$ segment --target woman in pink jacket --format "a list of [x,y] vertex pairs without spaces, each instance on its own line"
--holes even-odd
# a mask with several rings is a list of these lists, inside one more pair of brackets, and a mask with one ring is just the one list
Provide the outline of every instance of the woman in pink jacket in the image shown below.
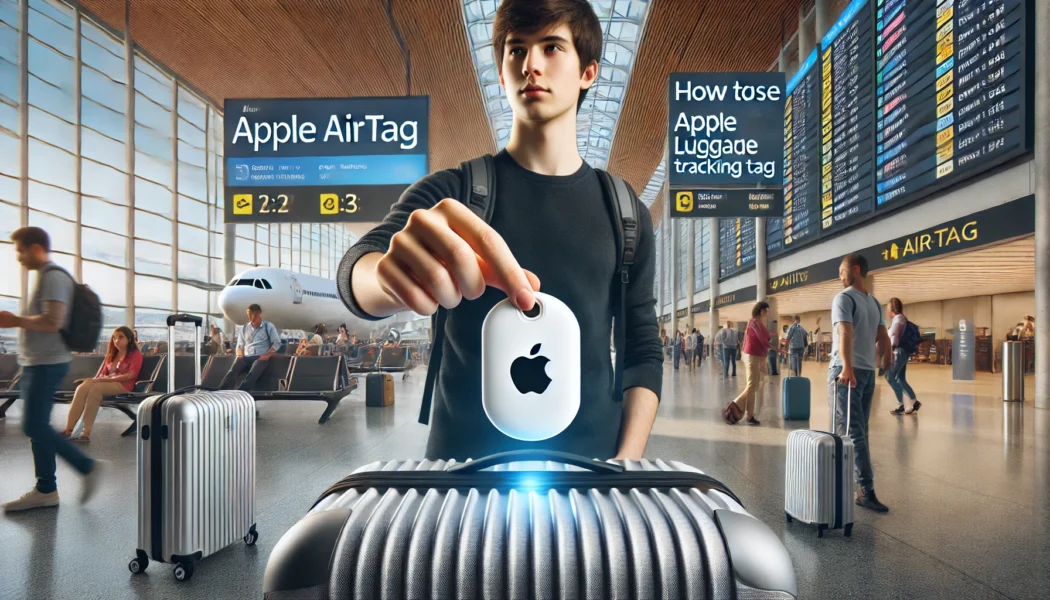
[[746,387],[732,403],[735,407],[727,406],[727,422],[734,425],[740,418],[747,417],[747,423],[756,426],[760,424],[756,417],[756,397],[761,387],[763,376],[763,366],[766,361],[771,344],[772,336],[764,324],[769,310],[769,304],[763,301],[755,304],[752,311],[752,317],[748,324],[745,332],[743,345],[744,363],[746,375]]

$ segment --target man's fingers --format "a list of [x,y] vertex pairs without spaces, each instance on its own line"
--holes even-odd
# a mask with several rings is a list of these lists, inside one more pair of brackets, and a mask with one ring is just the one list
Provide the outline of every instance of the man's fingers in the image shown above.
[[484,277],[478,263],[477,256],[469,245],[447,226],[446,222],[432,216],[421,216],[418,220],[421,225],[413,230],[414,235],[425,248],[444,264],[463,297],[472,300],[478,298],[484,293],[486,285]]
[[504,292],[519,309],[525,311],[529,310],[535,305],[535,297],[534,293],[540,290],[540,282],[537,276],[528,270],[522,270],[529,287],[524,289],[513,290],[509,290],[505,288],[503,283],[496,271],[480,256],[476,259],[487,284],[497,288]]
[[446,308],[452,308],[458,305],[461,300],[461,295],[448,270],[415,236],[398,233],[391,242],[391,257],[406,267],[413,278],[420,283],[424,291]]
[[463,204],[453,200],[448,202],[442,201],[442,206],[448,206],[445,214],[450,228],[472,247],[483,263],[487,264],[489,268],[485,278],[487,284],[492,285],[504,291],[521,310],[531,310],[534,301],[532,286],[530,281],[501,236],[490,226]]
[[407,273],[405,269],[389,256],[383,256],[376,265],[377,280],[382,290],[397,299],[401,304],[419,314],[424,315],[430,315],[435,313],[437,309],[437,302],[427,294],[413,278]]

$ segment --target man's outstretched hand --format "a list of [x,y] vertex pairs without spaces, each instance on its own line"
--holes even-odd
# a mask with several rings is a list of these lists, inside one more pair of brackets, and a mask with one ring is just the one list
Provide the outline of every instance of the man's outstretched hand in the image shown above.
[[428,315],[435,313],[439,305],[447,309],[457,306],[464,298],[471,300],[481,297],[488,285],[502,290],[521,311],[531,310],[540,284],[538,277],[520,266],[504,240],[494,229],[462,203],[453,199],[444,199],[431,209],[413,211],[402,230],[392,237],[389,249],[375,264],[376,280],[383,292],[417,314]]

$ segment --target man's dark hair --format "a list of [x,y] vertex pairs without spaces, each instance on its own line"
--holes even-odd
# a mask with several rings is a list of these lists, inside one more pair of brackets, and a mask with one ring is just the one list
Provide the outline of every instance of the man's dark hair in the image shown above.
[[[567,24],[572,32],[572,41],[580,60],[580,75],[592,61],[600,65],[602,49],[603,34],[601,24],[591,4],[586,0],[503,0],[495,14],[492,31],[492,45],[497,67],[501,69],[507,39],[513,32],[528,34],[563,23]],[[577,106],[578,113],[588,90],[580,90]]]
[[763,310],[769,309],[769,304],[764,301],[760,301],[755,304],[752,310],[752,318],[758,318]]
[[50,252],[50,238],[46,231],[38,227],[29,226],[20,228],[11,233],[11,239],[14,243],[29,246],[36,244],[41,246],[46,252]]
[[248,311],[252,313],[261,313],[262,309],[260,305],[258,304],[253,303],[248,307]]
[[847,255],[843,259],[843,263],[846,263],[851,272],[854,267],[859,267],[861,277],[867,277],[869,268],[867,259],[862,255],[858,253],[852,253]]
[[903,314],[903,306],[902,301],[898,298],[894,297],[889,300],[889,304],[890,310],[897,314]]
[[800,316],[798,315],[794,315],[793,320],[796,322],[800,322]]

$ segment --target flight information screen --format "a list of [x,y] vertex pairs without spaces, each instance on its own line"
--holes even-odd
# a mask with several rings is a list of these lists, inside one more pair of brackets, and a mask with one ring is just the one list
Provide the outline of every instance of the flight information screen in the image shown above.
[[784,186],[785,208],[782,224],[781,249],[797,247],[803,242],[813,240],[819,233],[820,195],[820,90],[821,78],[817,65],[818,49],[814,49],[787,85],[785,113]]
[[429,99],[425,97],[392,98],[304,99],[227,99],[224,106],[225,196],[225,223],[284,222],[380,222],[405,189],[428,173],[428,133]]
[[926,0],[876,0],[876,178],[877,210],[896,206],[927,194],[1027,151],[1024,105],[1025,84],[1024,19],[1026,9],[1024,0],[959,0],[937,3]]
[[755,218],[723,218],[719,220],[720,278],[724,279],[754,266],[756,246]]
[[766,239],[767,259],[781,254],[785,251],[784,240],[783,218],[766,218],[767,226]]
[[822,232],[839,229],[870,215],[873,209],[872,160],[873,137],[872,132],[874,110],[873,95],[873,26],[870,0],[853,0],[821,42],[821,224]]

